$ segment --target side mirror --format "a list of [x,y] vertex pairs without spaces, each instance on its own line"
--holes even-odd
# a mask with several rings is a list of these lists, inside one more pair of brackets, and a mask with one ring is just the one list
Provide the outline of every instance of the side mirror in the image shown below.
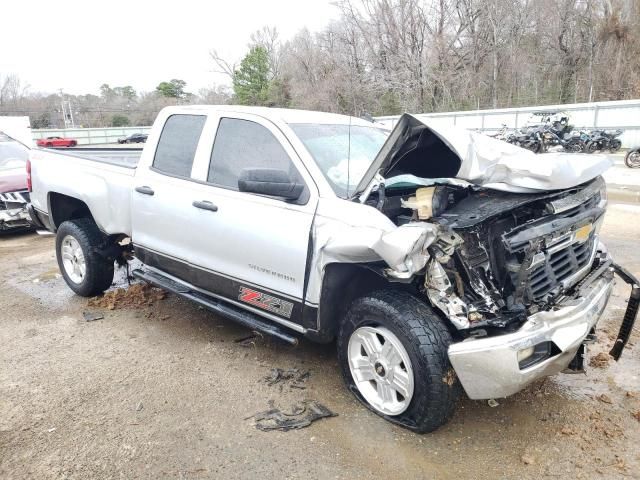
[[293,180],[286,171],[277,169],[265,168],[251,168],[249,169],[243,169],[238,180],[238,185],[239,191],[277,197],[289,200],[298,200],[304,190],[304,185]]

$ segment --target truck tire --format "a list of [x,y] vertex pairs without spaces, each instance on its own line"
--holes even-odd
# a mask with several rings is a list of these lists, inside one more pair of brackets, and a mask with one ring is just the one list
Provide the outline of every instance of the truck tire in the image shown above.
[[114,261],[106,258],[98,251],[106,245],[107,237],[98,228],[94,221],[89,218],[81,218],[63,222],[57,230],[56,243],[56,254],[59,268],[67,284],[76,294],[86,297],[94,296],[102,293],[109,288],[113,281],[114,273]]
[[423,302],[405,291],[378,291],[354,301],[348,310],[340,329],[337,342],[339,364],[345,381],[350,391],[366,406],[377,414],[390,421],[420,433],[430,432],[445,424],[452,415],[462,390],[447,354],[452,338],[443,321]]

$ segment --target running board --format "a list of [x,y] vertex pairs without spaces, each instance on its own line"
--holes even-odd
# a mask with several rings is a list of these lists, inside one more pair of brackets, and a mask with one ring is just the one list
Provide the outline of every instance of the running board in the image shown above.
[[137,269],[132,271],[132,275],[137,278],[177,295],[187,299],[210,310],[215,313],[234,321],[250,329],[272,336],[292,345],[298,345],[298,338],[290,333],[282,327],[263,319],[259,316],[251,313],[224,301],[191,289],[186,285],[175,281],[159,273]]

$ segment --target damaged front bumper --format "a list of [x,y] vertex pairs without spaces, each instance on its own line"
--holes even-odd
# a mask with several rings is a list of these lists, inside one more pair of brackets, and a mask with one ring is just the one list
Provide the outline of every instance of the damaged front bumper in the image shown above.
[[613,272],[609,269],[581,290],[581,296],[559,304],[554,310],[539,312],[531,316],[517,332],[486,338],[473,338],[451,345],[448,352],[449,358],[468,396],[472,399],[486,399],[504,397],[514,394],[537,379],[560,372],[566,369],[600,318],[606,306],[613,287]]

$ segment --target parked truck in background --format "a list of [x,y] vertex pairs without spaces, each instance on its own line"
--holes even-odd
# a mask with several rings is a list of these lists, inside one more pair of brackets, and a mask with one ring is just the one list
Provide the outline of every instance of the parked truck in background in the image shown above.
[[347,387],[363,404],[386,419],[419,432],[433,431],[448,420],[463,389],[472,400],[509,396],[535,380],[568,369],[583,370],[586,344],[591,340],[610,295],[615,271],[634,287],[612,354],[617,360],[628,339],[637,311],[640,290],[633,276],[615,264],[598,238],[608,198],[601,174],[610,165],[606,157],[551,153],[541,156],[473,132],[437,127],[405,114],[390,134],[371,123],[351,117],[317,112],[228,106],[167,107],[157,117],[137,167],[43,150],[33,151],[30,160],[32,189],[30,210],[35,222],[57,233],[56,254],[64,281],[80,296],[96,296],[111,287],[115,262],[123,263],[135,255],[143,264],[131,274],[247,326],[295,344],[301,336],[317,342],[336,342],[339,362]]

